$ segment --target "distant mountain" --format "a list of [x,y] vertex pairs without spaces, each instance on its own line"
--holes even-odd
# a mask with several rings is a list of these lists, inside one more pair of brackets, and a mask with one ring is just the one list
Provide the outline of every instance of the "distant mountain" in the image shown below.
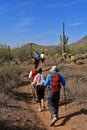
[[47,50],[49,53],[51,51],[52,52],[53,50],[54,52],[57,46],[52,45],[54,46],[44,46],[34,43],[28,43],[24,45],[20,48],[26,48],[30,50],[32,47],[32,50],[36,51],[40,51],[39,52],[46,50],[45,51]]
[[[39,51],[41,54],[42,51],[46,51],[47,49],[47,52],[51,54],[55,54],[57,52],[55,52],[57,49],[58,45],[52,45],[54,46],[50,45],[52,46],[48,45],[50,46],[46,45],[48,46],[43,46],[39,44],[33,43],[28,43],[24,44],[22,47],[21,45],[21,50],[23,47],[23,49],[31,51],[31,48],[34,52]],[[83,49],[81,48],[85,48],[86,50],[87,46],[87,36],[86,36],[81,39],[69,45],[68,45],[71,49],[72,50],[77,51]],[[59,50],[58,49],[58,51],[59,51]]]
[[[70,46],[82,47],[87,46],[87,35],[85,36],[79,40],[75,42],[70,44]],[[36,49],[47,49],[51,48],[55,49],[57,46],[58,45],[50,45],[52,46],[48,45],[50,46],[46,45],[48,46],[43,46],[38,44],[32,43],[26,43],[28,44],[23,45],[26,46],[31,46],[31,44],[32,44],[32,47]]]
[[79,48],[82,47],[87,47],[87,34],[86,36],[79,40],[71,44],[70,46],[79,47]]

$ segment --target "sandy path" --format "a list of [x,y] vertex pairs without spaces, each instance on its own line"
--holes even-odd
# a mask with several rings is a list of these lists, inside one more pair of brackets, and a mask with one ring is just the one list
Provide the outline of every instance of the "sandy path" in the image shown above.
[[[85,110],[84,106],[83,106],[78,105],[78,108],[76,103],[72,103],[68,105],[67,106],[67,117],[66,114],[65,107],[64,105],[59,107],[59,120],[55,123],[55,127],[50,127],[50,114],[47,107],[47,101],[45,102],[46,106],[46,110],[43,112],[39,112],[38,109],[38,104],[33,102],[32,102],[31,106],[33,110],[33,112],[34,110],[38,118],[42,121],[45,126],[46,126],[47,130],[64,130],[62,129],[67,130],[87,130],[87,110]],[[28,93],[28,91],[31,92],[31,88],[29,86],[25,86],[25,87],[19,89],[18,91],[21,91],[25,93]]]

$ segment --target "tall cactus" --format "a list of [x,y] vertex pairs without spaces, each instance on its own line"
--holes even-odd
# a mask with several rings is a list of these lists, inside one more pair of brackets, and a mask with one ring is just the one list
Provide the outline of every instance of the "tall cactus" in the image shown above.
[[32,43],[30,44],[31,48],[31,58],[33,58],[33,51],[32,46],[33,44]]
[[65,46],[68,42],[68,36],[65,35],[64,30],[64,24],[63,22],[62,29],[62,37],[60,34],[60,42],[62,46],[62,56],[63,54],[64,52],[65,54]]
[[8,45],[8,49],[9,59],[11,58],[11,52],[10,45]]

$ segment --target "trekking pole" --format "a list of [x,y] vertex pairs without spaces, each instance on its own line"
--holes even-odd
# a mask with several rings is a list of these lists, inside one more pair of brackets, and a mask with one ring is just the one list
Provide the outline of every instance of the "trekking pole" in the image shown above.
[[67,109],[66,98],[66,90],[64,85],[64,96],[65,104],[66,116],[67,114]]

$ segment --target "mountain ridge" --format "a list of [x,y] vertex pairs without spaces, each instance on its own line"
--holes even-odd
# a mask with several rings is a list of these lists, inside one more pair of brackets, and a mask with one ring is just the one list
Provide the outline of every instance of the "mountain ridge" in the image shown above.
[[[70,46],[75,46],[76,45],[77,46],[81,46],[82,47],[86,45],[87,45],[87,35],[85,36],[79,40],[70,44],[66,44]],[[32,46],[37,46],[46,48],[47,47],[54,47],[55,49],[56,46],[60,46],[58,45],[44,45],[46,46],[38,44],[35,43],[28,43],[23,46],[27,45],[31,45],[32,44]]]

